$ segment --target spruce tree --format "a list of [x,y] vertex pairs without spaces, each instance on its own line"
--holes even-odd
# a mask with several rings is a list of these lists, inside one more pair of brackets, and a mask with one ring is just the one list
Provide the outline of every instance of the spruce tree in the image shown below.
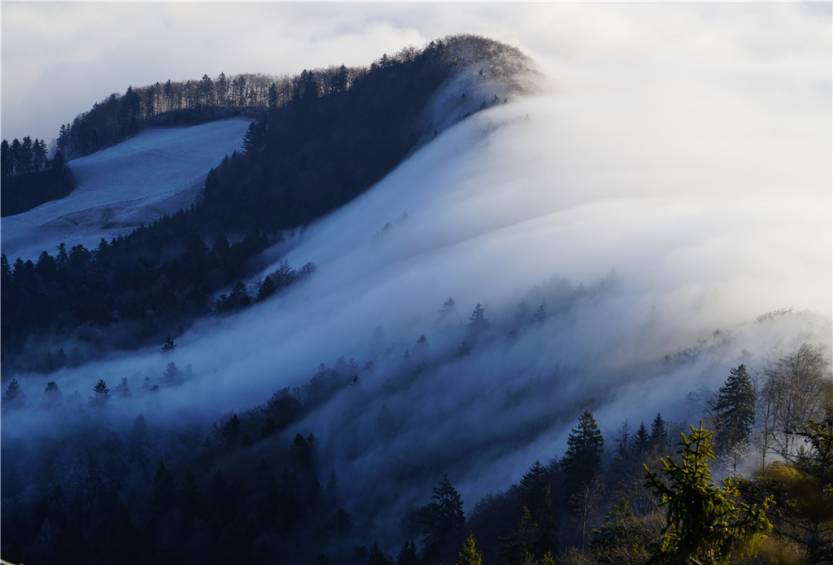
[[396,565],[420,565],[421,562],[417,553],[416,547],[413,541],[405,541],[397,557]]
[[598,474],[600,470],[603,450],[603,438],[594,417],[589,411],[585,411],[579,418],[578,424],[571,432],[568,438],[568,448],[562,461],[562,466],[564,470],[567,501],[575,520],[580,539],[580,548],[584,550],[590,517],[597,498],[599,487]]
[[442,480],[434,489],[431,503],[421,508],[419,512],[419,517],[422,527],[425,556],[431,559],[441,558],[456,548],[463,538],[463,529],[465,525],[465,518],[462,499],[445,474]]
[[472,533],[467,538],[455,561],[455,565],[482,565],[482,557],[476,546],[476,541]]
[[660,505],[666,507],[666,521],[654,560],[658,563],[693,563],[713,565],[727,564],[748,553],[772,528],[765,511],[772,500],[768,498],[760,505],[751,505],[740,500],[739,492],[735,482],[727,480],[720,489],[713,482],[708,464],[714,457],[711,433],[701,426],[691,427],[689,434],[681,434],[678,462],[669,458],[661,458],[661,475],[650,472],[645,465],[646,485],[656,496]]
[[731,369],[728,378],[718,392],[712,404],[712,409],[716,426],[715,443],[716,453],[723,454],[730,453],[738,444],[748,444],[755,417],[755,406],[756,398],[752,381],[744,365],[742,364],[735,368]]
[[521,479],[520,486],[524,505],[528,508],[532,518],[538,526],[537,535],[532,547],[533,552],[537,555],[542,555],[549,551],[555,551],[557,547],[556,521],[553,506],[550,477],[547,470],[537,461]]
[[659,412],[652,423],[650,439],[650,442],[654,450],[660,450],[664,448],[668,441],[666,425]]
[[650,449],[651,442],[649,434],[643,422],[641,422],[639,428],[634,436],[633,447],[635,454],[638,458],[642,458]]
[[576,492],[589,482],[594,475],[599,471],[604,444],[602,435],[591,412],[585,411],[579,418],[578,425],[571,430],[568,439],[568,447],[562,462],[565,474],[565,485],[569,492]]
[[94,394],[90,399],[90,403],[94,406],[103,406],[109,398],[110,394],[110,390],[103,379],[99,379],[93,389]]

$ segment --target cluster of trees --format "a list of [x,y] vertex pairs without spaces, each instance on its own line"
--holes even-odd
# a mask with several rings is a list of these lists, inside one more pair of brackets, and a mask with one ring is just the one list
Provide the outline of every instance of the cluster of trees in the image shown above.
[[[252,75],[182,84],[168,88],[130,89],[123,97],[112,96],[64,129],[58,145],[72,154],[84,153],[129,135],[149,117],[175,109],[230,104],[236,107],[262,102],[270,109],[249,128],[242,153],[234,153],[208,174],[201,200],[192,206],[91,250],[78,246],[52,254],[44,252],[37,261],[3,262],[3,351],[11,368],[25,362],[28,369],[50,370],[55,352],[20,355],[28,338],[57,332],[66,336],[89,324],[99,327],[119,322],[126,326],[125,332],[109,331],[103,343],[118,338],[120,348],[171,333],[190,318],[213,310],[210,296],[240,279],[245,264],[282,230],[304,225],[359,195],[395,167],[427,132],[421,112],[437,89],[459,67],[480,63],[483,78],[516,71],[505,62],[523,57],[513,48],[475,36],[462,36],[434,42],[422,50],[407,49],[392,57],[385,56],[365,69],[335,68],[303,72],[295,78],[276,80]],[[253,301],[241,284],[212,305],[221,311],[233,310]],[[210,252],[203,242],[223,233],[257,233],[271,235],[256,235],[232,246],[226,257],[219,236]],[[285,277],[268,277],[257,294],[263,298],[280,287]]]
[[102,378],[89,391],[88,396],[63,394],[55,381],[47,384],[40,398],[33,394],[24,399],[17,380],[8,385],[4,395],[4,409],[19,413],[47,407],[55,422],[61,422],[61,433],[21,449],[7,440],[3,442],[4,467],[2,475],[2,554],[14,562],[63,563],[163,563],[296,562],[305,555],[313,563],[319,545],[345,546],[350,559],[361,550],[347,545],[354,532],[352,518],[343,506],[335,473],[319,466],[314,435],[290,431],[310,410],[353,382],[355,367],[350,361],[342,361],[332,368],[322,366],[305,386],[277,391],[266,403],[246,412],[228,414],[211,426],[195,425],[175,430],[139,416],[127,427],[113,417],[154,391],[153,386],[182,382],[189,375],[171,362],[151,387],[124,379],[113,388]]
[[108,346],[130,347],[160,340],[166,334],[178,333],[183,325],[195,317],[211,313],[213,308],[212,294],[246,275],[249,260],[272,243],[271,239],[255,230],[233,244],[220,232],[209,247],[199,232],[188,227],[186,214],[180,213],[124,236],[101,242],[94,251],[78,245],[68,250],[61,244],[55,256],[42,251],[37,261],[17,259],[11,266],[4,255],[0,260],[2,279],[2,338],[5,370],[17,368],[50,372],[68,361],[63,351],[33,350],[26,343],[39,337],[72,335],[79,328],[107,328],[106,334],[94,332],[92,338],[101,352]]
[[[447,476],[442,477],[425,505],[402,517],[402,547],[392,556],[359,528],[339,490],[339,469],[323,469],[314,435],[296,430],[310,410],[355,382],[356,363],[342,360],[335,369],[321,368],[306,387],[279,391],[266,404],[240,414],[229,414],[210,428],[171,435],[165,428],[151,426],[140,416],[127,432],[108,426],[108,420],[87,417],[49,445],[3,458],[3,555],[26,562],[275,562],[371,565],[497,564],[502,565],[689,563],[825,563],[833,559],[833,388],[828,379],[817,392],[823,401],[789,432],[799,449],[745,478],[733,473],[731,461],[722,462],[720,453],[730,453],[729,429],[749,421],[746,389],[745,366],[735,367],[713,401],[710,431],[701,424],[681,434],[675,450],[671,431],[682,426],[670,424],[660,415],[631,434],[625,425],[607,442],[591,412],[583,411],[570,434],[564,456],[545,465],[537,462],[509,490],[483,498],[467,516],[462,497]],[[124,395],[100,380],[83,406],[64,399],[56,410],[83,410],[93,416],[106,412],[111,396]],[[773,365],[795,370],[807,347]],[[43,395],[55,403],[56,385],[50,382]],[[753,441],[755,422],[737,441]],[[66,473],[60,461],[73,461],[72,473]],[[711,476],[715,470],[727,476],[719,483]],[[27,472],[34,465],[42,470],[34,476]],[[20,394],[8,387],[6,397]]]
[[4,139],[0,145],[0,184],[2,191],[0,198],[2,205],[2,216],[17,214],[28,210],[45,202],[66,196],[74,189],[74,181],[60,151],[56,152],[52,159],[49,159],[46,143],[41,139],[32,139],[27,136],[21,141],[16,138],[10,143]]
[[280,104],[291,87],[292,79],[255,74],[244,74],[228,77],[223,73],[213,79],[205,75],[199,80],[176,82],[168,81],[138,88],[130,86],[123,95],[113,94],[96,104],[88,111],[78,116],[70,123],[61,125],[57,140],[57,147],[70,157],[85,155],[116,143],[151,125],[164,124],[168,125],[196,123]]
[[[246,137],[243,154],[231,156],[208,175],[202,211],[228,228],[255,225],[262,229],[288,228],[301,225],[347,202],[378,181],[398,164],[428,133],[423,111],[439,87],[464,65],[481,64],[483,75],[508,71],[501,66],[504,60],[521,60],[522,55],[510,47],[475,36],[461,36],[433,42],[422,50],[406,49],[392,57],[384,56],[368,68],[349,71],[343,67],[321,71],[304,71],[288,85],[286,92],[278,91],[279,104],[273,105],[263,120],[253,123]],[[483,100],[484,108],[495,101]]]

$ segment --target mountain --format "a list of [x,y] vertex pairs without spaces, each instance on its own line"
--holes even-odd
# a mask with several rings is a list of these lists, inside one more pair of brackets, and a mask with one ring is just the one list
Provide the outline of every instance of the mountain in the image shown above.
[[[679,448],[673,438],[701,419],[727,437],[712,401],[761,379],[760,405],[787,419],[795,407],[828,425],[808,438],[829,437],[831,393],[824,281],[806,280],[802,266],[815,255],[809,247],[756,253],[761,233],[804,233],[803,224],[823,225],[828,188],[811,176],[791,176],[792,169],[810,170],[815,157],[807,152],[782,161],[744,159],[775,142],[755,130],[722,131],[724,143],[703,143],[699,135],[723,119],[655,88],[611,96],[611,90],[550,93],[529,87],[532,63],[515,49],[480,38],[456,37],[379,60],[366,70],[306,72],[291,82],[295,91],[248,125],[242,152],[230,155],[207,174],[203,193],[187,208],[90,250],[76,247],[31,263],[3,261],[4,369],[16,377],[4,396],[3,553],[24,562],[383,563],[449,563],[472,533],[487,563],[570,562],[644,562],[656,551],[666,513],[645,483],[642,464],[659,473],[657,459]],[[816,494],[828,480],[823,451],[735,491],[707,482],[708,433],[688,430],[698,440],[696,492],[755,519],[748,534],[767,531],[764,493],[779,492],[784,477],[803,477]],[[715,474],[729,473],[731,457],[755,466],[777,449],[788,462],[799,454],[797,437],[758,425],[729,450],[721,448]],[[186,129],[147,131],[88,157],[95,172],[106,168],[104,156],[147,142],[150,156],[171,136],[243,124],[222,120]],[[779,143],[793,143],[805,134],[747,100],[747,111],[763,117]],[[127,158],[95,198],[117,186]],[[171,186],[187,188],[190,169]],[[795,198],[784,204],[785,177]],[[738,176],[723,175],[728,162]]]
[[[244,275],[257,254],[269,243],[283,238],[282,232],[303,226],[365,191],[415,149],[453,123],[530,88],[531,62],[515,48],[473,36],[457,36],[382,58],[367,69],[309,71],[279,84],[290,90],[248,127],[241,153],[233,152],[208,173],[199,197],[192,196],[208,163],[237,146],[243,120],[228,120],[181,130],[150,130],[116,146],[70,162],[70,168],[79,179],[80,188],[70,196],[12,218],[4,228],[3,276],[6,282],[3,347],[12,367],[19,359],[27,370],[56,367],[54,360],[67,358],[57,342],[93,331],[95,348],[82,336],[78,350],[100,355],[112,347],[124,348],[177,333],[192,320],[211,312],[215,300],[212,294]],[[103,238],[95,254],[86,249]],[[60,242],[66,245],[56,252],[51,251]]]

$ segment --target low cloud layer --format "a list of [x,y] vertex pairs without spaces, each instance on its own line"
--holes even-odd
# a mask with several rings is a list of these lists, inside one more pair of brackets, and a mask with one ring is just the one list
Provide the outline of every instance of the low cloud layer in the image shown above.
[[[348,497],[373,484],[376,497],[366,505],[383,504],[404,483],[414,488],[398,504],[425,497],[438,472],[448,471],[470,505],[480,495],[516,479],[532,461],[557,456],[579,410],[592,407],[609,433],[625,418],[648,418],[661,411],[674,421],[685,421],[702,410],[698,394],[721,383],[731,365],[746,361],[753,369],[807,341],[829,348],[831,337],[831,97],[829,12],[800,6],[711,7],[593,7],[528,7],[498,26],[504,7],[478,9],[473,31],[511,28],[516,20],[531,32],[520,45],[535,55],[550,80],[543,93],[483,112],[440,135],[362,197],[311,227],[285,250],[290,264],[316,263],[316,274],[284,293],[233,317],[207,320],[190,329],[169,358],[153,350],[61,372],[50,377],[85,395],[97,378],[139,380],[143,371],[160,370],[169,359],[192,367],[196,377],[180,387],[122,406],[125,417],[143,411],[157,422],[214,417],[263,402],[275,389],[305,383],[322,363],[356,372],[357,380],[317,409],[297,429],[319,436],[323,461],[342,472]],[[450,31],[416,8],[379,8],[395,22],[408,15],[425,30]],[[469,313],[480,302],[491,325],[475,335],[467,325]],[[455,21],[474,7],[435,8]],[[440,316],[441,304],[453,296],[457,309]],[[758,319],[762,314],[790,306],[795,311]],[[543,303],[546,319],[534,321],[534,312]],[[373,526],[384,530],[385,514]]]

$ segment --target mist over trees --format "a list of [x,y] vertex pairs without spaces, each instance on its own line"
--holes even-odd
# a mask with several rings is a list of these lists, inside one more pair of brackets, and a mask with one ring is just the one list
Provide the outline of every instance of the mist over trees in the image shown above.
[[[230,404],[225,393],[255,385],[253,362],[211,380],[218,354],[202,346],[207,374],[199,374],[178,357],[189,347],[184,326],[212,315],[216,328],[315,274],[315,265],[282,263],[272,272],[262,272],[265,252],[286,235],[346,203],[388,173],[434,132],[422,114],[441,87],[463,67],[484,81],[525,68],[514,49],[480,38],[456,37],[380,59],[368,68],[307,71],[292,79],[221,77],[135,89],[109,98],[61,130],[62,148],[79,155],[116,142],[152,125],[192,123],[238,113],[254,116],[241,153],[230,155],[210,173],[195,205],[92,249],[63,246],[32,261],[2,257],[4,425],[2,489],[2,557],[25,563],[261,563],[375,565],[536,565],[607,563],[822,563],[833,560],[833,389],[827,350],[808,343],[761,367],[733,351],[711,375],[723,385],[691,391],[692,414],[632,406],[633,413],[607,412],[611,380],[603,380],[563,400],[542,393],[548,389],[571,390],[566,376],[595,377],[591,369],[575,370],[558,333],[541,329],[555,320],[569,320],[558,330],[574,333],[577,305],[609,300],[604,287],[560,284],[558,301],[541,291],[504,312],[478,296],[455,296],[428,308],[438,327],[412,328],[388,338],[378,325],[370,348],[357,347],[305,374],[305,384],[272,392],[287,366],[269,359],[270,390]],[[603,345],[591,365],[606,377],[667,386],[679,357],[621,367],[605,359],[616,355],[603,335],[593,338]],[[530,343],[556,359],[521,378],[522,367],[499,358]],[[119,348],[146,347],[151,367],[84,362]],[[502,466],[501,485],[470,496],[471,476]],[[224,414],[197,403],[202,415],[187,411],[189,396],[219,395]],[[270,345],[311,331],[298,315],[286,335],[269,335]],[[503,101],[496,94],[473,101],[475,111]],[[372,315],[348,328],[357,335],[374,327]],[[506,474],[506,461],[523,450],[525,459]],[[706,346],[680,352],[685,361],[696,360]],[[55,346],[68,341],[89,346],[89,352]],[[372,270],[358,260],[349,265],[363,276]],[[314,341],[332,338],[313,324]],[[656,380],[625,374],[635,366]],[[216,392],[193,386],[197,382],[220,385]],[[314,367],[322,360],[305,358],[294,362]],[[487,371],[500,374],[500,381],[482,378]],[[488,274],[507,267],[491,262]],[[77,372],[50,373],[78,365]]]
[[[63,433],[5,462],[3,481],[4,554],[25,562],[143,563],[224,562],[232,561],[305,563],[400,564],[478,563],[506,565],[670,563],[823,563],[833,557],[833,520],[830,492],[833,487],[833,387],[828,380],[820,390],[822,402],[793,432],[803,449],[745,477],[734,473],[732,464],[716,457],[714,433],[701,425],[688,427],[658,415],[651,427],[654,433],[618,434],[606,441],[591,410],[582,411],[571,430],[566,450],[544,464],[535,461],[514,485],[476,501],[464,501],[449,475],[439,475],[432,491],[423,493],[425,504],[402,516],[400,539],[379,539],[363,527],[368,517],[353,512],[354,500],[345,498],[339,485],[348,470],[328,467],[315,435],[304,426],[312,410],[356,385],[350,363],[316,373],[305,386],[279,390],[262,405],[175,433],[171,426],[140,415],[126,425],[115,419],[120,403],[159,394],[160,387],[176,387],[185,379],[199,378],[171,364],[148,385],[112,384],[101,378],[85,397],[66,397],[50,382],[41,395],[23,398],[16,380],[9,384],[3,398],[4,410],[37,411],[48,405],[54,416],[69,423]],[[715,393],[716,405],[740,379],[743,372],[738,366],[727,375],[727,384]],[[798,370],[793,358],[814,348],[807,346],[773,364]],[[671,439],[670,428],[681,432],[677,441]],[[69,474],[63,462],[75,462]],[[29,469],[40,469],[33,480]]]
[[[173,85],[168,89],[131,89],[122,97],[113,97],[76,120],[76,125],[63,128],[64,139],[87,139],[78,132],[89,131],[96,142],[79,150],[58,142],[63,151],[86,153],[134,134],[152,116],[182,109],[200,111],[223,103],[242,109],[265,104],[269,109],[253,122],[246,136],[243,153],[229,155],[207,176],[201,198],[192,206],[91,249],[59,247],[56,254],[45,250],[36,261],[4,258],[4,284],[3,351],[13,367],[47,372],[63,365],[61,351],[41,350],[38,355],[21,355],[27,342],[48,335],[68,336],[83,327],[128,326],[102,340],[105,346],[123,348],[160,340],[197,317],[212,311],[210,296],[231,286],[213,305],[215,311],[230,312],[241,308],[309,275],[313,267],[298,265],[299,272],[278,273],[265,279],[251,297],[240,283],[256,256],[268,246],[281,240],[283,231],[304,226],[365,191],[397,165],[429,132],[424,113],[437,90],[458,71],[478,64],[478,81],[500,80],[518,90],[515,75],[527,70],[528,60],[516,49],[476,36],[457,36],[431,43],[423,50],[405,49],[393,57],[385,55],[366,69],[335,68],[303,72],[296,77],[275,82],[257,74]],[[238,241],[230,248],[226,234],[238,234]],[[498,101],[484,99],[482,109]]]

